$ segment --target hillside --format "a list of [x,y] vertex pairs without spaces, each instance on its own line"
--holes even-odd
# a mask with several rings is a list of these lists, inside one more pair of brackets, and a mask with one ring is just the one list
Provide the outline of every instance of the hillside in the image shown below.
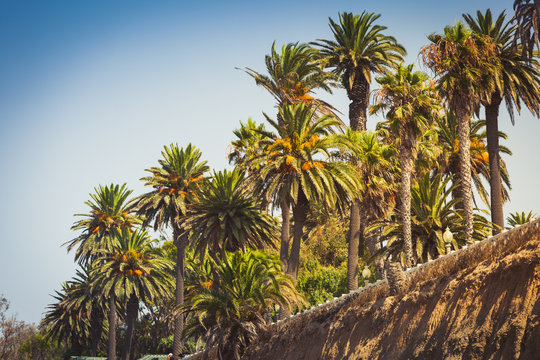
[[396,296],[389,296],[387,281],[382,281],[286,320],[269,326],[266,332],[246,351],[245,359],[400,359],[518,359],[539,359],[540,353],[540,220],[538,220],[407,271],[407,283]]

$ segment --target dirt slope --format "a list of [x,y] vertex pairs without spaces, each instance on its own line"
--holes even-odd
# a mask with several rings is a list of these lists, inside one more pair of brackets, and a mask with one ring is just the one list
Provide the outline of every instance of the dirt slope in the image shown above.
[[397,296],[388,296],[388,285],[384,282],[308,312],[271,326],[246,352],[245,359],[423,359],[540,359],[540,222],[536,221],[469,247],[407,272],[407,286]]

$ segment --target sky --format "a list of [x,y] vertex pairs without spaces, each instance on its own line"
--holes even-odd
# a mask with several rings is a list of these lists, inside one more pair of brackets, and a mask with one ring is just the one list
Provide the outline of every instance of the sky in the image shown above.
[[[0,4],[0,183],[0,291],[11,303],[11,311],[21,320],[38,323],[51,299],[50,295],[75,274],[73,255],[60,245],[78,236],[70,228],[75,220],[74,213],[86,213],[88,209],[84,203],[98,184],[127,183],[137,196],[145,191],[141,177],[145,176],[144,169],[157,165],[164,145],[175,143],[182,147],[191,142],[200,149],[211,167],[217,170],[227,167],[227,146],[233,138],[232,131],[249,118],[263,122],[262,112],[275,114],[274,99],[238,68],[249,67],[264,73],[264,57],[270,50],[272,43],[305,42],[331,37],[327,18],[337,18],[339,11],[382,13],[377,23],[388,27],[386,33],[395,37],[408,51],[406,61],[420,66],[418,52],[427,42],[426,36],[458,20],[463,12],[472,13],[490,7],[496,14],[505,9],[511,15],[513,1],[378,1],[278,1],[266,2],[244,1],[85,1],[65,0],[49,1],[3,0]],[[540,120],[524,112],[513,127],[503,107],[499,126],[510,135],[505,143],[515,154],[506,159],[512,180],[511,202],[505,205],[505,213],[531,210],[540,214],[540,193],[536,180],[540,175],[536,139],[540,131]],[[348,101],[343,90],[336,90],[333,95],[319,94],[347,115]],[[374,128],[377,119],[369,118],[367,127]]]

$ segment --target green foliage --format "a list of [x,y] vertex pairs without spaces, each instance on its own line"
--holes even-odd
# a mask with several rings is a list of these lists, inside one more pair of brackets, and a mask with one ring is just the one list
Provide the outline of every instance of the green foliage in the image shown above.
[[61,360],[65,350],[60,344],[53,341],[49,337],[44,336],[40,333],[32,335],[25,340],[21,345],[20,352],[30,359],[35,360]]
[[528,213],[522,212],[518,212],[510,213],[506,220],[509,226],[508,225],[507,229],[515,228],[514,227],[525,224],[536,219],[539,216],[531,211]]
[[184,229],[190,234],[191,241],[194,245],[197,253],[203,257],[207,250],[211,257],[225,256],[225,251],[233,251],[240,250],[245,251],[249,248],[257,248],[261,249],[266,247],[275,248],[278,234],[277,220],[263,210],[261,205],[247,186],[243,173],[236,169],[232,171],[215,172],[210,180],[205,181],[182,221]]
[[312,306],[325,302],[341,295],[347,291],[347,270],[345,261],[339,268],[331,266],[322,266],[315,258],[304,264],[299,273],[296,286],[298,290]]
[[290,307],[294,304],[301,306],[303,302],[302,298],[296,291],[290,279],[281,270],[281,264],[277,256],[269,255],[263,252],[250,251],[244,252],[229,253],[219,264],[210,258],[206,259],[206,263],[196,269],[191,269],[192,273],[199,277],[198,281],[188,285],[186,301],[180,310],[195,317],[196,321],[189,322],[185,331],[186,335],[200,337],[208,344],[207,349],[216,346],[221,357],[238,359],[247,345],[255,338],[265,323],[263,316],[276,304],[285,307]]

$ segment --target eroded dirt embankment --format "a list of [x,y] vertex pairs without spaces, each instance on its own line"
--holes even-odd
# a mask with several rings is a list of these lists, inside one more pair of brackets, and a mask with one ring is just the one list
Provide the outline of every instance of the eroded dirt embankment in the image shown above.
[[540,359],[540,220],[435,261],[408,273],[408,283],[397,296],[388,296],[388,286],[385,282],[337,306],[329,306],[269,327],[256,343],[252,344],[244,356],[245,359],[415,359]]

